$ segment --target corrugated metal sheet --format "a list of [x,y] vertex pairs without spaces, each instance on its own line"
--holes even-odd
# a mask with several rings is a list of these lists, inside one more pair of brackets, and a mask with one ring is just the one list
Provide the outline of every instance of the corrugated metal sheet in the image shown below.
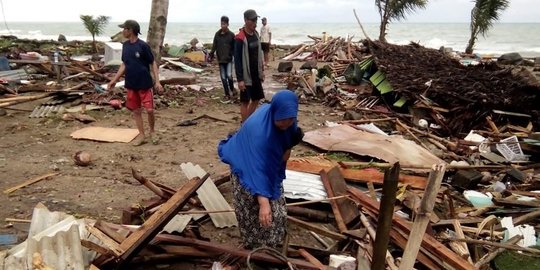
[[170,222],[164,227],[162,231],[166,232],[171,234],[171,233],[175,232],[182,233],[193,217],[190,215],[176,215]]
[[[32,264],[32,258],[34,253],[39,253],[42,257],[45,264],[54,269],[79,270],[86,269],[95,257],[95,253],[82,248],[81,239],[88,239],[88,233],[85,228],[85,221],[75,219],[74,217],[61,212],[50,212],[43,204],[39,204],[34,210],[28,239],[22,243],[9,250],[4,261],[4,270],[19,269],[33,269]],[[95,241],[95,239],[89,239]]]
[[[196,191],[201,202],[207,211],[211,211],[228,210],[232,209],[212,180],[210,178]],[[209,214],[214,225],[218,228],[237,226],[238,224],[234,211],[227,213],[219,213]],[[194,165],[191,163],[184,163],[180,165],[187,178],[191,179],[195,177],[203,177],[207,173],[198,165]]]
[[284,196],[288,198],[295,199],[316,200],[323,199],[327,198],[327,194],[324,187],[320,176],[318,175],[294,171],[286,170],[286,178],[283,182],[284,192]]
[[65,109],[64,106],[60,105],[39,105],[41,106],[36,106],[32,112],[29,116],[31,118],[42,118],[51,116],[53,114]]

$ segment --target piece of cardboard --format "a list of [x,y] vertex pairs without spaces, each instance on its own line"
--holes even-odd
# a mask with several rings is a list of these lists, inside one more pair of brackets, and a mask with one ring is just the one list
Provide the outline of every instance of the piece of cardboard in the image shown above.
[[137,129],[114,128],[98,127],[88,127],[77,130],[69,135],[74,139],[81,139],[98,141],[103,142],[117,142],[128,143],[132,141],[139,133]]

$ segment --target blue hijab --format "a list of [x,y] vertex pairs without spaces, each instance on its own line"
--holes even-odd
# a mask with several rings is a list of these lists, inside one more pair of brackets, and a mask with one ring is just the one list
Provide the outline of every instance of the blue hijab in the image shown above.
[[[297,128],[296,119],[298,112],[298,98],[291,90],[282,90],[275,94],[270,104],[263,105],[250,116],[240,128],[237,133],[220,142],[218,146],[218,154],[223,162],[230,165],[232,173],[238,175],[240,184],[253,195],[260,195],[276,201],[281,195],[281,184],[285,176],[285,170],[286,164],[283,160],[283,156],[286,150],[292,148],[292,139]],[[287,119],[295,118],[294,124],[286,130],[281,130],[274,125],[274,121]]]

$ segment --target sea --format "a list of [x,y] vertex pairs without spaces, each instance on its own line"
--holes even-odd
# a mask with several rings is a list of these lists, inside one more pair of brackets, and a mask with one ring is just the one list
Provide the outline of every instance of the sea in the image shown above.
[[[387,40],[392,43],[402,45],[416,42],[426,47],[438,49],[442,46],[451,48],[457,51],[464,51],[470,35],[469,23],[391,23],[388,30]],[[524,57],[540,57],[540,23],[496,23],[486,37],[479,35],[475,48],[475,53],[490,56],[496,56],[509,52],[518,52]],[[272,28],[272,40],[274,44],[294,45],[313,42],[308,36],[321,36],[324,31],[330,36],[337,37],[353,36],[354,41],[365,38],[358,25],[353,23],[276,23],[268,25]],[[19,38],[38,39],[57,39],[59,34],[65,35],[68,40],[91,40],[91,37],[80,22],[7,22],[0,26],[0,35],[14,35]],[[204,43],[211,43],[215,32],[219,29],[219,25],[214,23],[189,23],[169,22],[167,26],[165,42],[170,45],[179,45],[184,44],[195,38]],[[111,22],[106,27],[103,35],[96,38],[100,41],[109,41],[111,36],[119,32],[118,22]],[[371,39],[378,39],[379,23],[365,23],[364,28]],[[148,23],[141,23],[142,39],[146,38]],[[230,28],[234,33],[243,25],[239,23],[231,23]]]

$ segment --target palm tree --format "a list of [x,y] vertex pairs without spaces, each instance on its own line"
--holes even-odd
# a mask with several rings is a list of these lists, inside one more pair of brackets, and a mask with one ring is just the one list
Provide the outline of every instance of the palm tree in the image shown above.
[[484,38],[487,34],[488,30],[492,27],[493,23],[498,20],[503,10],[505,10],[509,5],[510,0],[475,0],[475,5],[471,12],[471,21],[470,25],[471,35],[467,47],[465,51],[468,54],[472,54],[475,43],[477,39],[478,34],[481,33]]
[[89,15],[80,15],[80,19],[81,19],[85,27],[92,36],[93,42],[93,46],[96,53],[98,52],[95,37],[100,35],[103,34],[105,26],[108,24],[110,17],[101,15],[94,19],[93,16]]
[[155,61],[159,64],[161,57],[161,49],[164,39],[166,30],[169,0],[152,0],[151,14],[150,18],[149,27],[147,38],[148,43],[154,55]]
[[427,6],[428,0],[374,0],[379,12],[381,20],[379,38],[380,42],[386,42],[386,33],[389,23],[393,20],[398,20],[405,19],[406,15],[413,12],[419,8],[424,8]]

